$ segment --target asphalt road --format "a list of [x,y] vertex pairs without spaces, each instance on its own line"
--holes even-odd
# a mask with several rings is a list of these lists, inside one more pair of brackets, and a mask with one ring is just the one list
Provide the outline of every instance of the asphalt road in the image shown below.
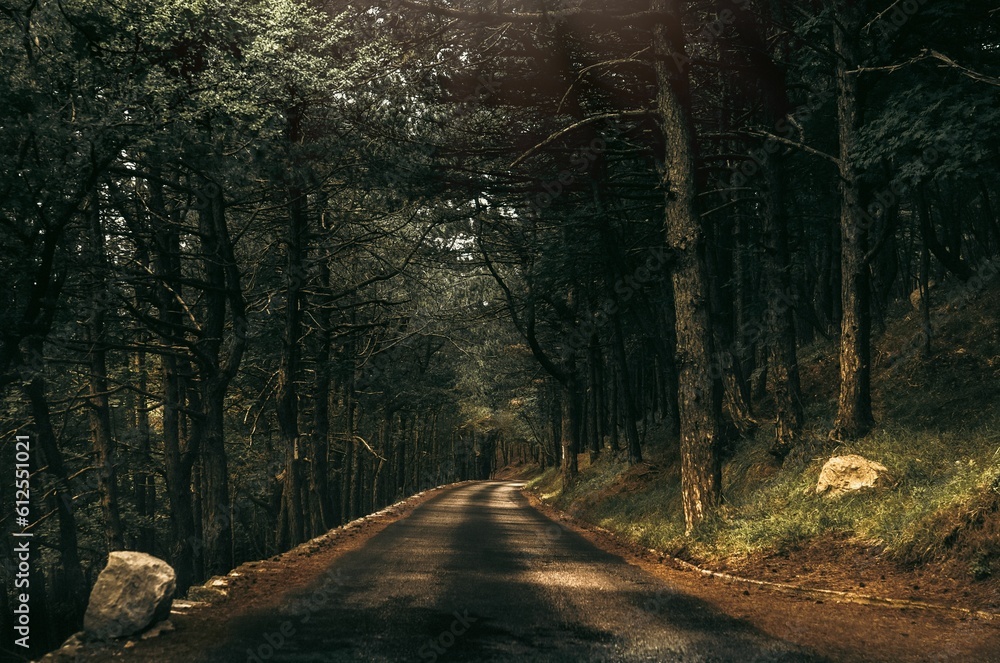
[[676,591],[644,571],[598,549],[577,534],[563,528],[531,508],[514,483],[492,482],[463,485],[443,493],[375,536],[362,547],[339,558],[320,581],[276,613],[255,615],[231,624],[230,639],[206,655],[206,660],[296,663],[338,661],[602,661],[755,662],[823,660],[788,643],[761,634],[745,623],[714,611],[698,599]]

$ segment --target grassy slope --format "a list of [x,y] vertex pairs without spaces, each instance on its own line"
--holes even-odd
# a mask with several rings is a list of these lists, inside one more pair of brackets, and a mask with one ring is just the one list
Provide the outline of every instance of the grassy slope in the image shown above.
[[[803,442],[779,469],[766,452],[773,431],[766,424],[754,439],[743,441],[724,465],[723,509],[690,537],[683,537],[676,442],[653,430],[647,441],[647,463],[632,468],[608,455],[582,471],[580,481],[564,492],[557,473],[552,470],[533,479],[529,486],[565,510],[644,545],[703,562],[724,562],[794,550],[828,538],[878,551],[886,558],[913,566],[933,562],[946,564],[956,576],[980,578],[1000,575],[1000,285],[994,283],[984,288],[957,286],[935,292],[933,356],[923,358],[918,349],[918,315],[902,309],[878,340],[875,352],[875,408],[880,427],[863,441],[842,444],[826,440],[836,411],[836,350],[830,342],[806,349],[801,358],[809,424]],[[832,454],[856,453],[888,466],[897,484],[891,489],[830,500],[815,495],[814,489],[822,463]]]

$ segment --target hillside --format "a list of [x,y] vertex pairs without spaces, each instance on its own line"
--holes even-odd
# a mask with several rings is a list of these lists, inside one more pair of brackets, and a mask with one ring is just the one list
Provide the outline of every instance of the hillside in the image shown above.
[[[837,361],[835,345],[826,341],[803,350],[802,364],[808,426],[804,439],[779,468],[766,451],[774,431],[764,424],[754,438],[741,441],[723,464],[723,508],[689,537],[683,536],[677,446],[659,427],[649,434],[647,461],[631,468],[621,459],[605,455],[592,466],[582,454],[580,480],[565,492],[555,469],[531,479],[528,487],[548,503],[580,519],[606,529],[643,548],[652,548],[709,568],[772,581],[1000,611],[1000,407],[1000,287],[994,282],[944,285],[932,294],[933,353],[922,356],[919,314],[900,308],[876,340],[874,394],[878,428],[862,441],[843,443],[827,438],[836,410]],[[888,466],[896,484],[889,489],[830,500],[814,494],[819,470],[827,457],[855,453]]]

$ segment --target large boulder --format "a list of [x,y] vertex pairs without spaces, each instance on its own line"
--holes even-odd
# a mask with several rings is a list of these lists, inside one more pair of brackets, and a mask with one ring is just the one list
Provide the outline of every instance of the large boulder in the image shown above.
[[84,619],[84,630],[90,638],[107,639],[128,636],[139,632],[169,616],[172,601],[176,588],[176,576],[171,566],[162,560],[144,553],[119,551],[110,553],[108,563],[99,576],[90,596]]
[[868,488],[882,487],[890,484],[891,480],[888,469],[882,465],[858,455],[833,456],[823,465],[816,488],[816,494],[824,494],[828,497],[838,497],[847,493]]

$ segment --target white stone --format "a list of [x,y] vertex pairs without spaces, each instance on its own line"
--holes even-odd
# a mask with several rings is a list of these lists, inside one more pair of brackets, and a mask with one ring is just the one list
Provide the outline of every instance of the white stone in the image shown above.
[[824,494],[828,497],[838,497],[847,493],[868,488],[884,486],[890,483],[889,471],[885,466],[858,455],[835,456],[829,459],[822,468],[816,488],[816,494]]
[[92,591],[84,619],[84,630],[90,637],[102,639],[118,638],[138,633],[151,625],[168,617],[176,587],[175,571],[164,561],[145,553],[121,551],[109,553],[108,564],[101,573]]

